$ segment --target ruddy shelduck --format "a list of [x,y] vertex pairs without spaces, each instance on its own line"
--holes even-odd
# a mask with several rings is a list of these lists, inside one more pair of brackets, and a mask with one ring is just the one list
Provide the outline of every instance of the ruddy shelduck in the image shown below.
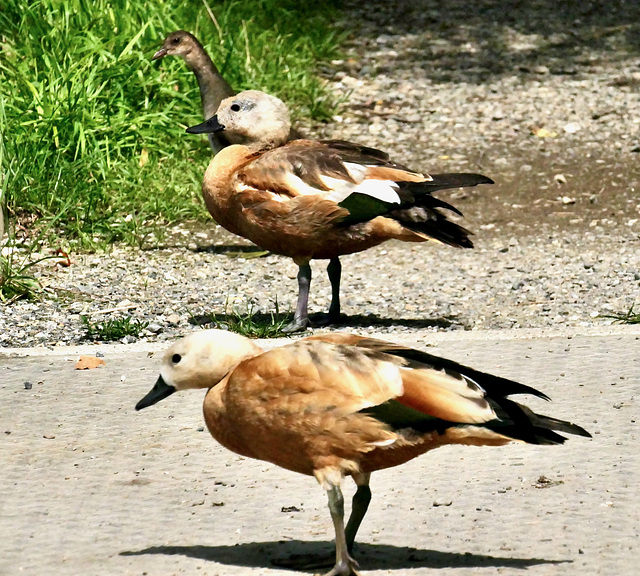
[[340,256],[362,251],[391,239],[413,242],[435,241],[457,247],[473,247],[467,230],[448,219],[441,208],[460,214],[459,210],[432,195],[437,190],[493,183],[488,177],[469,173],[426,175],[420,174],[393,162],[381,151],[343,141],[288,140],[290,122],[288,109],[282,101],[265,93],[251,90],[222,101],[216,115],[202,124],[188,129],[189,133],[220,133],[237,144],[224,149],[213,158],[205,173],[202,188],[206,205],[213,218],[223,227],[274,253],[291,257],[298,266],[298,298],[293,321],[287,331],[303,330],[308,324],[308,300],[311,277],[310,260],[329,259],[328,271],[333,291],[328,320],[335,323],[340,317],[339,291],[341,272]]
[[[204,400],[204,418],[212,437],[237,454],[273,463],[294,472],[314,476],[328,494],[329,508],[335,530],[336,553],[335,566],[326,576],[358,575],[357,564],[351,557],[355,537],[372,497],[368,482],[373,471],[400,465],[432,449],[449,444],[501,446],[515,440],[533,444],[560,444],[566,440],[562,433],[591,437],[587,431],[575,424],[541,415],[508,398],[515,394],[528,394],[548,400],[547,396],[532,387],[482,372],[434,355],[379,340],[342,333],[310,337],[264,352],[256,343],[240,335],[217,330],[196,332],[174,343],[164,355],[159,378],[150,392],[136,406],[137,411],[152,405],[176,391],[191,388],[209,388]],[[345,528],[341,480],[350,475],[357,484],[351,515]]]

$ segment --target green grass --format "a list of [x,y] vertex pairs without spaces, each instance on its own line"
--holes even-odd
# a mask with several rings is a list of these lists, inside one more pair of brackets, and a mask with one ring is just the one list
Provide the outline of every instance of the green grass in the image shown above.
[[43,289],[39,281],[28,270],[38,262],[15,262],[12,254],[6,255],[0,254],[0,302],[7,304],[19,299],[37,299]]
[[630,324],[640,324],[640,312],[634,312],[635,305],[632,305],[628,311],[624,313],[615,314],[601,315],[601,317],[606,318],[612,319],[617,322],[621,323]]
[[191,315],[190,323],[208,328],[215,328],[227,330],[252,338],[275,338],[288,336],[283,330],[293,317],[289,314],[280,314],[277,300],[275,313],[254,313],[253,308],[250,304],[246,311],[242,311],[237,307],[233,307],[230,311],[228,304],[224,306],[226,311],[222,314],[209,313],[197,316]]
[[334,2],[305,4],[290,0],[208,2],[219,27],[213,23],[203,2],[121,0],[116,2],[76,0],[4,0],[0,18],[0,201],[12,219],[20,220],[24,215],[37,215],[34,232],[55,221],[49,232],[85,248],[100,247],[114,241],[143,244],[151,231],[158,233],[166,223],[190,218],[208,218],[200,200],[200,181],[210,154],[205,139],[184,134],[184,127],[201,121],[199,93],[193,74],[175,57],[154,64],[149,60],[167,33],[182,27],[199,36],[225,76],[236,89],[259,88],[280,96],[291,106],[295,115],[323,119],[332,116],[335,106],[315,72],[318,64],[336,56],[341,37],[331,26],[331,13],[337,8]]
[[3,240],[0,235],[0,302],[6,304],[21,299],[37,300],[42,295],[43,287],[35,275],[34,268],[40,263],[47,260],[59,260],[60,256],[56,253],[46,256],[34,254],[38,247],[42,236],[48,232],[48,228],[42,229],[40,234],[34,238],[32,242],[17,241],[15,227],[11,226],[7,232],[7,237]]
[[130,335],[136,337],[148,326],[149,322],[134,319],[130,317],[107,319],[101,322],[91,322],[86,315],[82,315],[81,320],[86,330],[85,338],[90,340],[109,341],[119,340],[126,336]]

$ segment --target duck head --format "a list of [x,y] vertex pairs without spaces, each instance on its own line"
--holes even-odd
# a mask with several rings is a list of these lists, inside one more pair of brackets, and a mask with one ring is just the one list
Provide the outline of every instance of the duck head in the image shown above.
[[242,361],[262,353],[261,349],[249,339],[231,332],[220,330],[207,330],[194,333],[174,343],[164,354],[160,374],[156,383],[147,395],[136,404],[136,410],[140,410],[156,403],[177,391],[192,388],[211,388],[217,384]]
[[223,132],[230,142],[236,144],[242,144],[256,150],[263,150],[277,147],[282,145],[288,141],[291,125],[290,116],[287,106],[279,99],[260,91],[249,90],[228,98],[222,101],[215,116],[198,125],[188,128],[186,132],[197,134],[202,133]]
[[188,32],[181,30],[177,30],[166,37],[161,48],[153,55],[152,60],[160,59],[168,55],[172,55],[179,56],[186,59],[193,50],[198,48],[200,45],[196,38]]

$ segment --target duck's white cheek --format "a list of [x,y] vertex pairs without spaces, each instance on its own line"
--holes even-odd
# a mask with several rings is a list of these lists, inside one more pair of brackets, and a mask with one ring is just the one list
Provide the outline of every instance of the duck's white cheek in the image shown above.
[[170,368],[163,367],[160,372],[160,375],[166,384],[175,388],[179,388],[176,385],[176,380],[174,372],[175,372],[175,368],[168,369]]

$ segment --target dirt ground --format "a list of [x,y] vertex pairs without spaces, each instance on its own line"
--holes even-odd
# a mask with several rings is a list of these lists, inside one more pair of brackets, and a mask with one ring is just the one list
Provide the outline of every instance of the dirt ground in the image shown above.
[[[427,172],[479,171],[495,179],[495,187],[475,189],[452,195],[470,220],[486,233],[510,231],[520,236],[539,234],[541,227],[577,231],[611,223],[627,224],[640,218],[640,3],[621,0],[610,2],[503,1],[419,0],[408,2],[393,0],[367,3],[347,2],[347,27],[352,33],[348,57],[326,70],[329,79],[345,96],[345,109],[338,127],[347,137],[389,150],[400,160]],[[335,136],[336,125],[321,130],[328,137]]]

